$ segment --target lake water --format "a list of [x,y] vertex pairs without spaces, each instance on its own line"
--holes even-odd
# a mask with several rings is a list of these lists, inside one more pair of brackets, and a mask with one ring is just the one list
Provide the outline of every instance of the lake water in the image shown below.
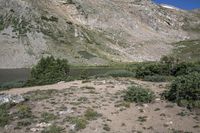
[[13,81],[26,81],[30,76],[30,69],[0,69],[0,83],[8,82]]
[[[25,69],[0,69],[0,83],[2,83],[14,81],[26,81],[30,76],[30,69],[23,68]],[[84,70],[87,72],[88,76],[92,76],[100,74],[104,74],[109,71],[114,70],[121,70],[123,69],[114,68],[116,69],[105,67],[96,67],[94,68],[89,68],[83,69],[77,68],[70,69],[70,73],[69,75],[74,77],[78,77],[82,72]]]

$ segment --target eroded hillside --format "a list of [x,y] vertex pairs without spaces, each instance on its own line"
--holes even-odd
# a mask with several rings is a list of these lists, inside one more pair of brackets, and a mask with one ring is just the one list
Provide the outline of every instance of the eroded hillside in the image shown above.
[[198,33],[190,32],[194,31],[192,26],[199,25],[199,17],[196,12],[189,12],[181,10],[169,9],[163,7],[155,4],[149,0],[16,0],[0,0],[0,68],[15,68],[30,67],[38,61],[43,56],[53,55],[56,57],[67,58],[71,64],[96,65],[108,64],[111,62],[122,62],[159,60],[162,55],[170,54],[173,47],[171,43],[177,42],[195,37],[197,38]]

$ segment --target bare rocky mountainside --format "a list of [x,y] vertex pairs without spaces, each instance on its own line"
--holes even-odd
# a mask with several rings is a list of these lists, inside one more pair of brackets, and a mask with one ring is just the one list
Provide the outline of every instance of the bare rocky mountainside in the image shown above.
[[17,68],[30,67],[38,61],[43,56],[52,55],[56,57],[68,59],[71,64],[90,65],[101,65],[108,64],[112,62],[131,62],[152,61],[159,60],[162,55],[171,54],[175,46],[172,44],[185,40],[193,40],[198,39],[200,31],[198,27],[200,24],[200,14],[198,10],[192,11],[188,11],[157,5],[150,0],[0,0],[0,68]]

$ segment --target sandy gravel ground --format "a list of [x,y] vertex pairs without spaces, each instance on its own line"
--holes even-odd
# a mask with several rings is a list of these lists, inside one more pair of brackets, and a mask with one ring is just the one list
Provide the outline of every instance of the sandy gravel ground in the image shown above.
[[[175,104],[161,99],[159,94],[165,90],[168,83],[158,83],[146,82],[133,79],[123,78],[107,78],[103,79],[94,79],[90,81],[74,81],[66,83],[62,82],[52,85],[41,86],[26,88],[20,88],[4,91],[4,93],[15,94],[22,94],[30,99],[23,104],[31,108],[32,115],[35,116],[29,125],[23,126],[17,124],[25,119],[19,119],[16,115],[11,123],[4,128],[0,128],[0,132],[5,133],[28,133],[34,132],[39,133],[47,129],[52,125],[56,125],[62,127],[62,132],[65,133],[71,132],[88,133],[102,133],[106,132],[117,133],[173,133],[178,132],[183,133],[185,132],[200,133],[200,115],[185,108],[179,107]],[[138,84],[146,88],[153,90],[156,94],[156,98],[153,103],[140,105],[133,103],[127,103],[123,101],[123,91],[134,84]],[[77,123],[73,123],[68,120],[72,117],[83,119],[88,109],[91,109],[100,115],[94,119],[87,119],[86,127],[82,129],[75,129]],[[45,112],[53,114],[58,118],[43,122],[43,118],[42,114]],[[15,114],[18,107],[13,107],[10,111],[10,113]]]

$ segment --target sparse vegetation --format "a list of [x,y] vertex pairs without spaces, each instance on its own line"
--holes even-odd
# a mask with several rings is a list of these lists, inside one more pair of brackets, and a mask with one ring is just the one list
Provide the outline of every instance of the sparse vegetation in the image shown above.
[[104,124],[103,126],[103,130],[108,131],[112,130],[111,129],[108,124]]
[[25,127],[31,125],[31,123],[30,119],[26,120],[23,120],[18,122],[17,125],[19,127]]
[[95,120],[102,115],[90,108],[86,110],[84,115],[87,120]]
[[18,108],[17,116],[21,119],[28,118],[29,118],[33,117],[31,109],[28,105],[23,104],[19,104],[17,108]]
[[131,86],[133,87],[129,87],[127,91],[126,91],[124,96],[124,100],[129,102],[144,103],[149,103],[153,101],[155,97],[154,92],[150,91],[152,90],[142,88],[141,86]]
[[58,18],[53,16],[49,17],[43,16],[41,16],[41,19],[46,21],[57,22],[58,22]]
[[80,51],[78,53],[83,57],[81,58],[89,59],[97,57],[96,56],[86,51]]
[[146,122],[148,117],[146,116],[140,116],[139,118],[138,116],[138,121],[141,122]]
[[82,129],[86,128],[86,126],[88,123],[88,122],[85,118],[73,117],[66,117],[68,118],[64,119],[72,124],[75,124],[75,129],[78,131]]
[[[179,58],[183,61],[189,62],[194,61],[192,62],[196,61],[200,61],[200,40],[184,40],[186,41],[182,41],[175,44],[176,48],[174,50],[173,56],[174,54],[174,56]],[[198,28],[200,27],[194,29],[198,29],[199,32],[200,30]]]
[[1,105],[0,108],[0,127],[3,127],[9,123],[10,119],[10,115],[9,114],[7,105]]
[[57,90],[42,90],[44,91],[40,90],[35,91],[29,92],[25,94],[25,98],[32,101],[38,101],[51,98],[54,94],[55,96],[55,92],[56,94]]
[[44,133],[61,133],[63,130],[63,128],[59,126],[55,125],[50,125],[52,126],[48,127],[41,132]]
[[42,121],[41,119],[42,122],[47,122],[52,121],[58,118],[57,117],[57,116],[52,113],[44,112],[41,114]]

